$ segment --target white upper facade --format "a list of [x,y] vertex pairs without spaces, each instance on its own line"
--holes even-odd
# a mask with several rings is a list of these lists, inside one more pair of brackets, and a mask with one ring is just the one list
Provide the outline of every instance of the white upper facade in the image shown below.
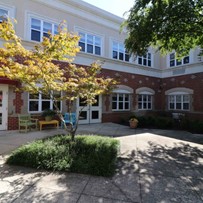
[[23,40],[24,45],[28,48],[32,47],[34,42],[41,41],[43,36],[45,36],[50,30],[52,34],[57,34],[57,27],[64,19],[69,31],[79,34],[81,37],[79,44],[81,47],[81,51],[75,59],[75,63],[85,65],[89,65],[94,61],[99,60],[103,63],[102,67],[108,69],[136,74],[145,75],[162,78],[195,73],[202,72],[202,58],[198,56],[201,49],[190,50],[190,55],[179,61],[175,59],[175,53],[168,54],[167,56],[161,56],[160,53],[150,48],[146,56],[134,57],[130,57],[126,50],[125,51],[124,41],[127,35],[125,31],[120,32],[120,26],[124,19],[80,0],[75,1],[71,0],[0,0],[0,16],[5,14],[12,18],[15,18],[18,22],[15,28],[17,33]]

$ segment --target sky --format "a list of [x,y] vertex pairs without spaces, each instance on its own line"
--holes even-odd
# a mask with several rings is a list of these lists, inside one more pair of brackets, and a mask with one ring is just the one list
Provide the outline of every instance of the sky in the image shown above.
[[100,8],[110,12],[121,17],[125,17],[125,18],[127,17],[123,16],[124,12],[128,11],[133,5],[135,1],[136,0],[82,0],[89,3]]

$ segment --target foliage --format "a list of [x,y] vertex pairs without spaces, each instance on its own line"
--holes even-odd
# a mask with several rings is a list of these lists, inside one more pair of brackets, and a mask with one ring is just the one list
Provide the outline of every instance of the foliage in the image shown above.
[[7,160],[7,164],[12,164],[25,166],[44,169],[51,170],[64,171],[68,171],[81,173],[85,173],[94,175],[109,176],[113,175],[115,168],[119,144],[119,141],[114,139],[105,137],[97,136],[78,136],[75,138],[75,142],[72,142],[69,136],[64,136],[58,135],[58,136],[47,138],[43,140],[39,140],[29,144],[21,147],[14,151],[11,156]]
[[153,46],[159,48],[163,53],[168,52],[175,50],[179,56],[183,56],[188,55],[190,49],[198,46],[203,47],[203,4],[202,0],[137,0],[134,5],[129,12],[129,16],[123,26],[126,25],[128,32],[128,37],[125,42],[127,48],[129,52],[134,53],[140,55],[144,55],[149,47],[149,46]]
[[[31,93],[38,94],[40,93],[53,100],[54,105],[57,110],[57,114],[63,123],[63,117],[57,106],[58,101],[66,100],[69,107],[69,112],[71,112],[71,108],[75,100],[80,97],[86,100],[85,104],[94,104],[96,95],[97,95],[109,92],[116,83],[112,78],[105,78],[100,75],[101,69],[101,64],[95,62],[88,67],[79,67],[70,63],[72,63],[76,54],[80,51],[80,47],[78,45],[79,36],[68,32],[64,28],[64,23],[59,26],[58,34],[53,36],[49,33],[49,37],[44,37],[42,43],[36,43],[32,50],[25,49],[20,39],[15,33],[12,22],[9,20],[0,24],[0,37],[6,42],[3,48],[0,48],[0,63],[1,65],[0,76],[4,76],[12,80],[19,81],[22,85],[17,88]],[[75,129],[71,128],[71,134],[73,140],[77,127],[78,122]],[[65,92],[60,96],[55,96],[54,92]],[[63,67],[61,67],[57,61],[63,61]]]

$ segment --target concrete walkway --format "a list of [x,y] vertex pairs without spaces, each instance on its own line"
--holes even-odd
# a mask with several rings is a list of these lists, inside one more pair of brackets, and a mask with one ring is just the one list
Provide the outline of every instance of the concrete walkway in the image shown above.
[[123,126],[110,123],[103,124],[79,125],[78,134],[97,134],[110,136],[120,140],[121,146],[116,174],[111,178],[97,177],[88,175],[68,173],[46,172],[28,168],[9,166],[3,163],[10,151],[21,145],[36,139],[56,134],[62,133],[62,130],[47,130],[39,132],[30,132],[26,134],[20,133],[16,131],[0,131],[0,203],[6,203],[11,202],[15,203],[28,202],[53,202],[76,203],[167,203],[175,202],[180,203],[203,203],[203,135],[194,135],[190,133],[181,131],[156,130],[140,129],[131,129],[127,126]]

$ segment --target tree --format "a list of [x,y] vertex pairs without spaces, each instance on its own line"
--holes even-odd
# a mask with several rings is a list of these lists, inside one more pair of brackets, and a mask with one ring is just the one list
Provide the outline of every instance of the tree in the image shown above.
[[129,52],[141,55],[145,54],[149,46],[153,46],[159,49],[163,53],[170,52],[174,50],[180,56],[188,55],[189,50],[197,46],[203,47],[203,0],[136,0],[134,5],[129,12],[129,16],[124,25],[127,25],[128,37],[125,42],[127,48]]
[[[20,90],[35,94],[39,93],[44,95],[52,100],[57,111],[57,114],[63,123],[63,116],[57,106],[57,101],[66,101],[69,105],[69,112],[71,112],[71,108],[74,101],[79,97],[84,98],[86,106],[95,102],[95,96],[104,93],[109,92],[116,83],[114,79],[110,78],[106,78],[99,76],[101,65],[98,63],[94,63],[89,67],[79,67],[73,64],[72,63],[76,55],[80,50],[78,44],[79,36],[68,32],[66,30],[62,29],[63,25],[59,26],[58,34],[53,36],[49,33],[49,37],[44,37],[42,42],[36,44],[32,51],[24,48],[20,39],[15,33],[12,22],[9,20],[0,24],[0,38],[6,41],[3,48],[0,48],[0,65],[1,63],[0,75],[9,78],[9,79],[18,81],[22,84],[17,88]],[[75,128],[71,125],[70,133],[73,141],[74,139],[78,124],[78,120]],[[55,97],[54,91],[61,92],[65,92],[60,97]],[[66,65],[61,67],[58,61]],[[68,130],[68,129],[65,124],[65,129]]]

